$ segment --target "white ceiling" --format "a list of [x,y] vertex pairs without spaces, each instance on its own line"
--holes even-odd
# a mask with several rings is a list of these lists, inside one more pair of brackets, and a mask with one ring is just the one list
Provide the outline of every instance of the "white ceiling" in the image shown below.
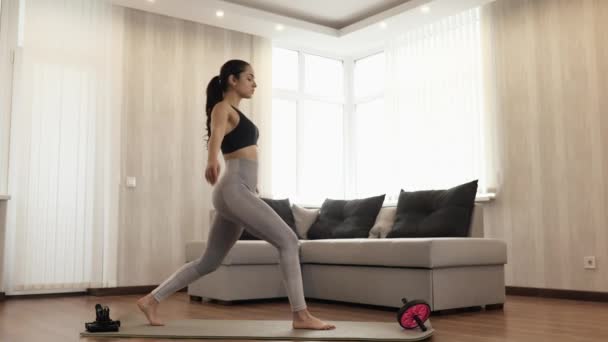
[[[494,0],[257,0],[111,0],[114,4],[247,33],[271,38],[276,45],[301,50],[329,57],[346,58],[358,58],[380,51],[387,39],[413,28]],[[422,13],[421,6],[430,6],[429,13]],[[215,16],[219,9],[225,13],[222,18]],[[285,27],[280,32],[274,28],[279,24]],[[387,23],[385,28],[379,27],[381,22]],[[318,24],[324,22],[328,24]]]
[[364,19],[404,3],[411,0],[306,0],[296,1],[274,0],[224,0],[226,1],[244,6],[317,24],[330,27],[336,29],[340,29]]

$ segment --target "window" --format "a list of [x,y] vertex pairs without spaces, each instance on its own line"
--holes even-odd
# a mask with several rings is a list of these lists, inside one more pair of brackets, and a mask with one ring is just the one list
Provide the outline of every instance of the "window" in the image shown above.
[[273,191],[276,196],[287,197],[297,203],[320,205],[325,198],[362,198],[386,194],[386,204],[396,204],[401,189],[411,191],[449,188],[479,178],[479,192],[487,192],[483,162],[482,95],[480,13],[476,8],[407,32],[389,41],[384,51],[355,60],[352,66],[353,98],[346,101],[344,94],[349,85],[343,84],[343,75],[352,71],[345,70],[342,61],[279,48],[274,48],[273,75],[276,79],[273,96]]
[[273,73],[272,80],[274,88],[296,91],[298,90],[299,77],[298,66],[299,66],[298,59],[298,53],[299,52],[285,49],[273,48]]
[[382,52],[371,56],[357,60],[355,63],[354,76],[354,82],[355,96],[356,100],[360,100],[370,96],[375,97],[383,96],[385,85],[385,54]]
[[273,184],[272,182],[273,195],[277,198],[292,198],[297,192],[297,163],[296,154],[297,148],[296,143],[297,139],[296,112],[297,105],[296,101],[274,98],[272,104],[272,111],[273,115],[272,120],[272,155],[274,156],[272,166]]
[[384,97],[358,104],[355,106],[353,142],[354,150],[354,196],[360,198],[375,196],[385,193],[388,201],[396,200],[394,196],[395,190],[391,181],[393,171],[395,167],[393,159],[390,154],[391,148],[387,127],[390,123],[384,104]]
[[344,110],[343,61],[312,55],[301,52],[275,47],[273,51],[273,68],[272,149],[273,198],[289,198],[293,202],[303,204],[318,205],[326,198],[344,198]]
[[479,192],[486,192],[483,164],[482,115],[481,111],[482,89],[479,9],[473,9],[405,33],[391,40],[384,52],[355,61],[354,75],[355,103],[353,144],[355,148],[354,177],[355,194],[360,197],[386,192],[388,202],[396,202],[400,189],[408,191],[449,188],[479,178]]
[[304,203],[320,203],[326,198],[340,199],[344,197],[343,172],[343,105],[306,100],[301,103],[302,114],[299,120],[300,136],[299,143],[300,147],[298,157],[298,200]]
[[341,61],[322,57],[304,54],[304,63],[305,67],[304,76],[304,89],[306,94],[322,97],[337,99],[343,98],[343,65]]
[[381,52],[355,61],[354,68],[354,74],[355,110],[353,118],[353,132],[352,136],[354,163],[353,175],[354,181],[354,196],[358,198],[375,196],[385,193],[387,203],[396,200],[392,174],[395,169],[394,158],[391,154],[393,145],[391,142],[392,134],[390,130],[393,122],[385,107],[385,54]]

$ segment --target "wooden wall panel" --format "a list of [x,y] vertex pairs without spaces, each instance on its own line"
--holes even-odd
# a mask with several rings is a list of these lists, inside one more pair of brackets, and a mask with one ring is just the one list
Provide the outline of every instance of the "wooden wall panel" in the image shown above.
[[[597,291],[608,291],[608,221],[607,206],[608,136],[608,39],[608,1],[574,0],[498,0],[483,7],[485,62],[490,100],[488,104],[495,141],[494,159],[498,193],[497,199],[485,208],[485,236],[504,238],[508,243],[509,263],[507,267],[507,285],[514,286]],[[599,269],[591,271],[583,269],[583,256],[596,255]]]
[[[124,183],[128,176],[137,177],[137,187],[133,189],[122,186],[119,237],[119,286],[158,284],[185,262],[185,241],[207,237],[212,188],[203,178],[207,158],[204,104],[206,86],[210,79],[219,73],[221,65],[228,59],[235,58],[250,60],[252,55],[252,36],[246,34],[125,8],[124,17],[123,63],[122,158],[121,179]],[[243,103],[243,109],[248,110],[249,103]]]

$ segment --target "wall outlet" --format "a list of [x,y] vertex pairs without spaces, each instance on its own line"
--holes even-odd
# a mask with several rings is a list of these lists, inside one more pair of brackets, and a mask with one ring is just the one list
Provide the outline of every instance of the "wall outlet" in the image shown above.
[[136,177],[127,177],[126,182],[127,189],[128,188],[135,188],[136,186]]
[[585,256],[584,259],[584,268],[587,269],[596,269],[596,261],[595,256]]

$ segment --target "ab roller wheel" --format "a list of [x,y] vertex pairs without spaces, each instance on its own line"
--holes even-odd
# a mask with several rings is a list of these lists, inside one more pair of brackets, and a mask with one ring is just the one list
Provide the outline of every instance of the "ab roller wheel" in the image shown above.
[[428,330],[424,324],[429,317],[431,313],[431,309],[429,304],[422,300],[415,300],[408,302],[404,297],[402,301],[404,305],[397,313],[397,320],[401,326],[405,329],[414,329],[419,327],[424,333]]

